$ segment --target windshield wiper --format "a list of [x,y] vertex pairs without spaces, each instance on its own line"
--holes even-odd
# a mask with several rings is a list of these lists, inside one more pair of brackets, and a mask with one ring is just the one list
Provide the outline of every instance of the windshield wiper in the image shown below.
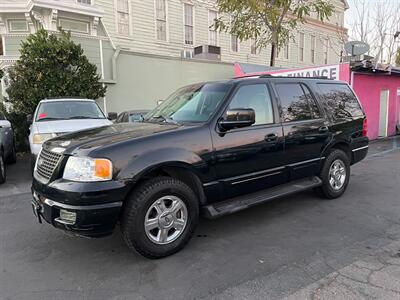
[[99,117],[81,116],[73,116],[68,118],[69,119],[104,119]]
[[41,118],[35,121],[39,122],[42,121],[57,120],[63,120],[59,118],[45,117],[43,118]]

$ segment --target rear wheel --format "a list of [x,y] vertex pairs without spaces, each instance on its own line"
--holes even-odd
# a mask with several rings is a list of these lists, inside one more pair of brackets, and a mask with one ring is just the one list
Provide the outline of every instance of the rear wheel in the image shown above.
[[124,239],[129,248],[134,249],[142,255],[149,258],[159,258],[171,255],[182,249],[190,239],[195,229],[198,222],[199,210],[199,206],[197,198],[193,191],[186,184],[179,180],[168,177],[158,177],[149,180],[140,185],[131,195],[124,206],[121,224],[121,228]]
[[4,183],[6,180],[6,166],[5,161],[4,154],[1,150],[0,155],[0,184]]
[[348,185],[350,176],[350,161],[348,156],[343,150],[335,149],[329,154],[325,160],[324,164],[322,168],[320,176],[323,182],[321,187],[318,188],[317,191],[321,196],[327,199],[334,199],[340,197],[345,191]]

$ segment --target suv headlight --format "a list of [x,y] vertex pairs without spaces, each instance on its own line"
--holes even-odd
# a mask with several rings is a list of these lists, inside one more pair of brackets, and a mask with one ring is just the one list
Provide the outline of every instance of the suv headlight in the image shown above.
[[73,156],[69,157],[64,170],[63,178],[73,181],[85,182],[106,181],[112,179],[112,170],[113,170],[111,161],[107,159],[100,159],[85,157],[76,157]]

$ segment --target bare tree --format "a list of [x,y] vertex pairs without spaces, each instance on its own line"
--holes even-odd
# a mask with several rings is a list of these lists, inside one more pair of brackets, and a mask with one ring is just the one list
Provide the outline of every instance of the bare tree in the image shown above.
[[365,0],[353,0],[352,12],[352,20],[349,33],[351,39],[364,42],[370,45],[370,50],[368,54],[374,57],[377,62],[387,63],[391,63],[394,61],[397,50],[397,43],[393,35],[399,30],[400,18],[399,10],[400,8],[400,3],[396,1],[385,0],[381,1],[376,1],[374,5],[371,5],[371,1]]

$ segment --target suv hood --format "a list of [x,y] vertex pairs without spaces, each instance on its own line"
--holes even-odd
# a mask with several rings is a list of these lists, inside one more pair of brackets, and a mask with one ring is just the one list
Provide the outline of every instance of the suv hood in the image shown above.
[[109,125],[113,123],[107,119],[74,119],[72,120],[65,120],[43,121],[35,122],[35,126],[36,128],[35,132],[40,133],[65,133],[97,127]]
[[104,146],[108,146],[112,144],[132,139],[148,136],[157,133],[173,130],[181,126],[178,125],[170,124],[143,123],[123,123],[119,124],[115,124],[108,126],[79,131],[53,138],[45,143],[43,147],[50,148],[64,148],[66,154],[72,154],[76,149],[89,151],[96,148]]

